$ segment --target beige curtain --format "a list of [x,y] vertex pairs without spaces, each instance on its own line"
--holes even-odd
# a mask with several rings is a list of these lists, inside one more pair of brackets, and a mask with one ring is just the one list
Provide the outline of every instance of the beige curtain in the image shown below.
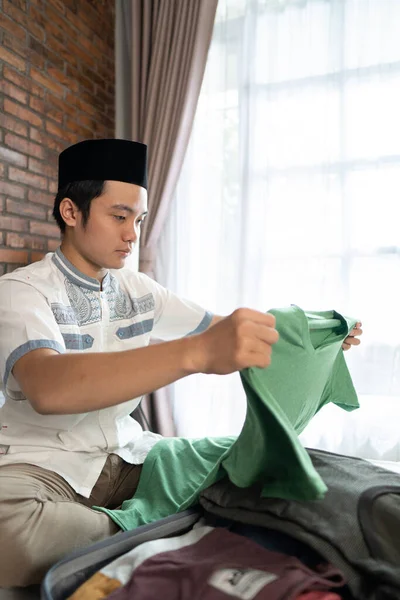
[[167,214],[169,203],[177,181],[189,139],[206,63],[207,55],[211,39],[217,4],[217,0],[132,0],[132,139],[146,143],[149,148],[149,214],[142,233],[139,270],[154,276],[154,261],[157,242]]
[[[139,262],[139,270],[154,277],[154,263],[157,244],[168,210],[169,205],[183,161],[190,135],[210,44],[218,0],[132,0],[130,7],[132,28],[131,54],[132,58],[132,88],[131,139],[147,143],[149,154],[149,214],[142,233]],[[151,429],[167,436],[176,435],[167,388],[163,388],[145,399],[141,405],[141,409]]]

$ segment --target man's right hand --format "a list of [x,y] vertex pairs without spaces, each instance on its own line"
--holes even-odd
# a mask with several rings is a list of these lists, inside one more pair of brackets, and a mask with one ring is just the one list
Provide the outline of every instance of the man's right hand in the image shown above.
[[275,328],[275,317],[271,314],[245,308],[240,308],[211,327],[206,331],[193,337],[193,366],[194,372],[213,374],[228,374],[249,367],[255,367],[265,368],[271,364],[272,345],[278,341],[279,335]]

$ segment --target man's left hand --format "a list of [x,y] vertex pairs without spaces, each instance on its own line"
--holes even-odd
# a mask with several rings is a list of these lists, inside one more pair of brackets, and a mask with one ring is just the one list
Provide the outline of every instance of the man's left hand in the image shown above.
[[352,346],[358,346],[361,342],[361,341],[358,336],[361,336],[363,332],[361,328],[362,327],[362,323],[361,322],[357,322],[355,326],[351,331],[349,334],[345,339],[342,345],[342,349],[345,351],[349,350]]

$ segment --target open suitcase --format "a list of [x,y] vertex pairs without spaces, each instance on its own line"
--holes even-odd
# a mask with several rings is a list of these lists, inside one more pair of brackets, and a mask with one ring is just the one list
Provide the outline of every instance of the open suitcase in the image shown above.
[[131,550],[142,543],[157,539],[182,535],[191,529],[201,516],[200,506],[199,509],[192,508],[177,514],[147,525],[140,526],[134,530],[120,533],[112,537],[75,552],[53,566],[47,573],[41,585],[41,600],[65,600],[81,585],[97,571],[121,555]]

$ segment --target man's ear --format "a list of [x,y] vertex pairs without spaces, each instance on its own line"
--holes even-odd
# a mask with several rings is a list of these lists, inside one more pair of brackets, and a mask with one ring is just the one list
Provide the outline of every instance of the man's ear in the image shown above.
[[67,226],[74,227],[77,225],[77,219],[79,211],[76,205],[71,199],[66,197],[61,202],[59,208],[61,216]]

